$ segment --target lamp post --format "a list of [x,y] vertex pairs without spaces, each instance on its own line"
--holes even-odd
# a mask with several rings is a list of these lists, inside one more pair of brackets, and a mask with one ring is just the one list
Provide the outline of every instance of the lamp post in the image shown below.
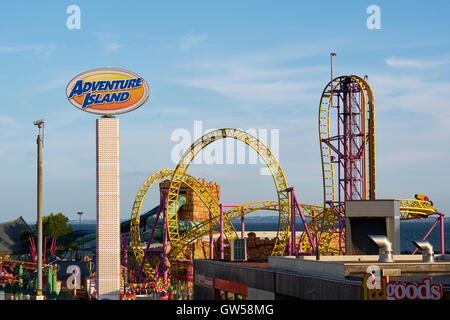
[[37,225],[38,237],[37,260],[37,296],[40,300],[42,296],[42,158],[43,140],[43,136],[44,118],[33,122],[34,125],[38,126],[39,130],[36,142],[37,144]]
[[[79,216],[79,225],[81,231],[81,217],[84,212],[77,212],[77,213]],[[83,244],[83,248],[82,261],[84,257],[84,242]]]

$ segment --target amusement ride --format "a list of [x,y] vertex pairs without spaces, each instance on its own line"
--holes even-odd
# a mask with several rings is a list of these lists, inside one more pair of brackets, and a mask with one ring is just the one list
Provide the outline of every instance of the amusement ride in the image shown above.
[[[225,128],[211,131],[195,141],[184,153],[175,169],[166,169],[158,171],[147,178],[140,188],[132,206],[130,225],[130,243],[137,262],[141,265],[140,272],[145,274],[148,279],[155,279],[157,272],[147,259],[150,252],[149,245],[145,251],[140,238],[140,219],[142,203],[151,186],[161,180],[170,179],[170,189],[162,195],[158,215],[162,211],[164,220],[163,267],[159,270],[166,270],[166,259],[176,259],[185,246],[217,229],[220,229],[221,255],[223,259],[223,240],[229,242],[239,237],[231,221],[258,210],[273,210],[278,212],[278,230],[271,255],[294,255],[305,254],[340,255],[345,254],[345,200],[376,200],[375,129],[375,105],[373,92],[367,80],[356,75],[334,77],[325,87],[320,100],[318,120],[323,182],[323,206],[318,206],[298,203],[295,188],[289,186],[280,164],[269,148],[262,142],[247,132],[231,128]],[[187,169],[197,154],[207,146],[221,139],[235,139],[244,143],[257,152],[271,172],[278,199],[253,202],[240,205],[226,211],[222,207],[199,180],[187,173]],[[180,206],[180,189],[182,185],[192,189],[209,211],[210,218],[180,233],[177,213]],[[439,216],[424,238],[425,239],[437,223],[441,223],[441,250],[444,254],[443,222],[444,214],[433,207],[432,202],[426,197],[418,195],[415,199],[399,199],[401,220],[419,219],[435,215]],[[304,229],[298,242],[295,235],[295,220],[297,216],[301,219]],[[147,243],[152,243],[152,235]]]
[[[185,151],[175,169],[164,169],[151,174],[140,187],[132,206],[130,221],[126,223],[129,228],[130,245],[139,267],[138,283],[161,282],[166,286],[170,281],[168,274],[168,261],[180,259],[183,249],[194,241],[210,234],[210,258],[213,258],[212,248],[213,232],[219,230],[220,258],[224,259],[224,247],[240,236],[231,222],[250,213],[260,210],[270,210],[278,212],[278,227],[271,255],[345,255],[346,226],[345,221],[345,203],[349,200],[376,200],[375,127],[375,108],[374,95],[366,77],[351,75],[334,77],[325,87],[320,98],[318,118],[319,144],[321,153],[323,192],[323,206],[299,203],[295,192],[296,188],[289,185],[279,162],[269,148],[261,141],[247,132],[232,128],[224,128],[209,132],[198,139]],[[236,205],[221,205],[201,181],[187,173],[189,166],[201,150],[222,139],[234,139],[242,142],[254,150],[264,161],[272,176],[277,198]],[[435,226],[440,222],[441,253],[444,253],[444,214],[435,208],[429,198],[423,195],[416,195],[415,199],[399,199],[401,220],[419,219],[435,215],[437,219],[423,238],[424,241]],[[209,211],[210,219],[182,227],[178,218],[178,211],[187,200],[179,192],[182,187],[191,189]],[[141,212],[144,199],[151,187],[162,180],[170,180],[169,190],[161,190],[160,204],[145,215],[145,219],[152,214],[156,217],[146,246],[141,242]],[[37,267],[35,262],[29,263],[2,259],[0,263],[0,283],[18,282],[18,276],[6,271],[6,267],[18,267],[35,271]],[[163,220],[162,249],[151,248],[159,219]],[[300,237],[296,239],[295,220],[300,219],[304,227]],[[149,257],[156,252],[160,257],[158,266]],[[122,246],[125,254],[127,250],[127,238],[125,234]],[[95,234],[84,238],[84,242],[95,239]]]

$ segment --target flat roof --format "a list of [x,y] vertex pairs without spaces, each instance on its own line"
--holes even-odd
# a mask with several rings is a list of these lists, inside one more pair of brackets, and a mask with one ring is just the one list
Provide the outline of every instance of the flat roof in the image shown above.
[[268,268],[268,262],[257,262],[239,261],[231,261],[228,263],[239,265],[249,266],[263,268]]

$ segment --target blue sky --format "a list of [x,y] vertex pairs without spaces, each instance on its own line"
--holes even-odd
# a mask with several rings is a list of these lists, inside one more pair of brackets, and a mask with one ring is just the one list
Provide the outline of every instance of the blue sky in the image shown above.
[[[448,186],[449,170],[450,106],[447,95],[450,90],[450,50],[448,13],[450,9],[448,1],[419,2],[401,1],[330,1],[246,1],[135,1],[32,1],[3,3],[0,12],[0,93],[2,100],[0,112],[0,200],[2,204],[1,221],[8,221],[22,216],[29,222],[36,218],[36,128],[31,122],[46,118],[44,154],[44,214],[61,212],[73,219],[77,219],[76,211],[85,211],[84,219],[95,219],[95,115],[82,112],[71,105],[65,96],[65,86],[75,76],[89,69],[108,66],[128,69],[144,77],[150,85],[150,97],[146,104],[133,112],[118,116],[121,120],[121,218],[128,218],[135,195],[147,176],[160,169],[175,167],[171,160],[171,150],[177,144],[170,139],[173,131],[182,128],[193,131],[194,121],[203,121],[203,129],[224,127],[280,129],[279,159],[290,185],[295,185],[301,203],[322,204],[321,170],[317,126],[318,105],[321,93],[330,78],[330,52],[335,51],[334,75],[354,74],[368,76],[376,97],[377,193],[379,198],[410,198],[416,193],[427,193],[440,210],[449,214],[450,204]],[[221,184],[222,201],[229,203],[276,199],[271,177],[259,175],[260,165],[241,165],[191,165],[189,173]],[[68,30],[66,8],[73,3],[81,8],[81,30]],[[381,10],[381,30],[369,30],[366,25],[368,5],[377,4]],[[156,205],[156,187],[143,204],[149,209]]]

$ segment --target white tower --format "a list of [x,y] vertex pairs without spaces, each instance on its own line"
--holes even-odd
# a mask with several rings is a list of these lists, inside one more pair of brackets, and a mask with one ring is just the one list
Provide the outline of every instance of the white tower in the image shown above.
[[96,259],[97,287],[97,296],[99,300],[103,299],[120,300],[120,286],[121,282],[120,277],[120,123],[118,118],[108,117],[97,118],[96,127],[97,180],[97,255]]

